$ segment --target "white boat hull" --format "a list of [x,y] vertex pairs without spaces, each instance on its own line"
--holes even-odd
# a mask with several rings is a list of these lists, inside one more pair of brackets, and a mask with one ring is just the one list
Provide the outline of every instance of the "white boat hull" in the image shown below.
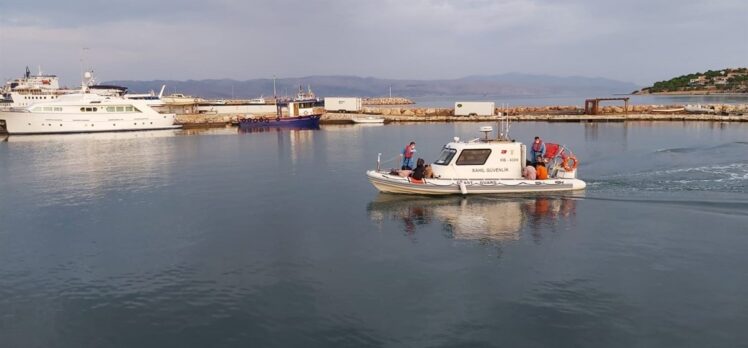
[[351,120],[355,123],[360,124],[382,124],[386,121],[385,120],[384,118],[354,118]]
[[37,113],[10,111],[0,112],[0,131],[4,131],[9,135],[36,134],[79,133],[131,131],[182,128],[175,124],[175,115],[171,114],[121,113],[113,115],[84,115],[72,113]]
[[545,180],[501,179],[424,179],[424,183],[413,183],[410,178],[402,177],[379,171],[371,170],[366,173],[371,184],[381,192],[403,194],[443,195],[464,194],[487,194],[510,193],[552,192],[582,190],[586,187],[586,183],[580,179],[557,178]]

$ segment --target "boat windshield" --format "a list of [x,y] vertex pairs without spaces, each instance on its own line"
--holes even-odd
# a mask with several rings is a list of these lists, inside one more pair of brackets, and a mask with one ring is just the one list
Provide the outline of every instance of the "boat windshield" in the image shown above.
[[449,164],[456,153],[455,149],[448,148],[444,148],[441,153],[439,157],[434,163],[434,164],[439,165],[447,165]]

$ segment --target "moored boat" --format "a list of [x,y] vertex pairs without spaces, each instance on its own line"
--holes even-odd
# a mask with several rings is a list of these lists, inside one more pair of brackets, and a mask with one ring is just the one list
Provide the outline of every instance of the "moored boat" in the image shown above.
[[[76,89],[61,87],[57,75],[42,74],[41,69],[37,75],[32,75],[28,67],[26,67],[26,71],[23,77],[8,81],[0,90],[0,108],[5,109],[27,107],[37,103],[57,100],[61,96],[80,93],[80,88]],[[92,72],[94,71],[90,70],[85,72],[86,93],[95,94],[107,97],[120,97],[130,99],[150,100],[152,106],[157,106],[161,104],[160,96],[152,92],[149,94],[135,94],[129,93],[126,87],[111,85],[105,85],[97,84]]]
[[259,115],[243,118],[239,120],[239,127],[243,129],[263,127],[318,127],[322,113],[316,107],[320,101],[309,98],[297,98],[290,101],[276,101],[276,114],[273,116],[263,115]]
[[386,121],[385,120],[384,118],[369,116],[365,117],[359,117],[350,119],[355,123],[360,124],[382,124]]
[[182,128],[175,124],[175,115],[158,113],[152,106],[156,105],[157,100],[145,99],[131,99],[117,95],[108,96],[89,92],[88,80],[92,77],[90,73],[86,73],[85,78],[78,93],[74,93],[60,95],[52,100],[43,100],[22,108],[11,108],[7,110],[0,111],[0,131],[11,135],[20,134],[88,133],[102,132],[171,129]]
[[405,194],[418,194],[431,195],[512,193],[569,191],[585,189],[587,183],[577,178],[577,169],[578,161],[568,148],[555,144],[546,144],[555,146],[553,153],[548,152],[545,159],[548,168],[549,178],[544,180],[525,179],[522,175],[526,160],[526,145],[510,140],[507,135],[494,139],[489,139],[488,134],[494,130],[490,127],[484,127],[480,129],[486,137],[465,142],[457,138],[445,145],[438,159],[432,164],[433,178],[415,179],[409,176],[403,176],[398,171],[382,170],[378,158],[377,169],[367,171],[367,176],[372,185],[381,192]]

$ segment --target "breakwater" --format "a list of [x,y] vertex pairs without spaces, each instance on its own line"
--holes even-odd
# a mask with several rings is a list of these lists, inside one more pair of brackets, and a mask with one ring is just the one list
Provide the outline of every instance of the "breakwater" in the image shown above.
[[362,98],[362,105],[407,105],[416,104],[411,100],[406,98],[400,97],[372,97],[368,98]]
[[[688,113],[682,105],[630,105],[627,111],[618,106],[609,106],[601,107],[601,115],[583,115],[583,109],[575,106],[519,106],[510,108],[498,109],[496,111],[508,116],[514,121],[575,122],[611,122],[634,121],[707,121],[730,122],[748,122],[748,105],[744,104],[705,105],[700,113]],[[323,124],[335,124],[352,123],[352,119],[360,117],[375,116],[384,118],[386,122],[479,122],[496,120],[497,116],[455,116],[453,108],[393,107],[377,107],[367,106],[357,113],[324,113],[321,120]],[[239,119],[250,116],[246,114],[238,114],[187,114],[177,115],[177,122],[187,127],[199,127],[224,126],[237,123]]]
[[[704,121],[727,122],[748,122],[748,115],[724,115],[702,114],[656,114],[631,113],[625,114],[590,115],[576,114],[572,115],[564,114],[508,115],[509,119],[513,121],[558,122],[614,122],[637,121]],[[498,120],[498,116],[470,116],[436,115],[426,116],[382,115],[386,122],[482,122]],[[322,115],[321,124],[339,124],[352,123],[354,118],[371,116],[367,114],[328,114]]]

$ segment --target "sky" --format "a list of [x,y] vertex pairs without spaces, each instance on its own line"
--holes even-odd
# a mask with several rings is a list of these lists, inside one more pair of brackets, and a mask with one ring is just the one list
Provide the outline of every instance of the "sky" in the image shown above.
[[0,79],[20,77],[26,66],[60,76],[64,85],[79,84],[82,64],[93,68],[99,81],[114,80],[195,79],[297,77],[315,75],[349,75],[404,79],[446,79],[472,75],[491,75],[511,72],[565,76],[605,77],[642,85],[688,73],[748,65],[748,0],[629,0],[625,1],[593,0],[275,0],[160,1],[156,0],[0,0]]

